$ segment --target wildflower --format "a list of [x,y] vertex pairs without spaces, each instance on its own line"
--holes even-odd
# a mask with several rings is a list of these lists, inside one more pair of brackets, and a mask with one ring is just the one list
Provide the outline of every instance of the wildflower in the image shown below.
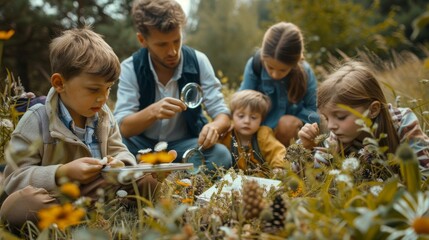
[[336,176],[340,174],[341,172],[340,171],[336,169],[333,169],[329,171],[329,175],[335,175]]
[[193,202],[193,198],[184,198],[184,200],[183,198],[181,202],[185,204],[189,203],[190,204],[194,203]]
[[88,207],[92,205],[92,199],[89,197],[82,197],[78,198],[78,199],[74,201],[74,205],[78,207]]
[[144,163],[156,164],[165,163],[169,163],[173,161],[175,157],[174,155],[164,151],[160,151],[162,152],[155,152],[144,154],[139,157],[140,161]]
[[427,216],[429,213],[429,192],[418,192],[416,197],[407,192],[406,192],[402,199],[398,200],[392,207],[404,218],[398,221],[402,222],[409,226],[402,229],[395,223],[396,229],[386,225],[381,226],[381,230],[390,234],[387,239],[421,239],[429,237],[429,219]]
[[159,152],[157,153],[158,161],[161,163],[169,163],[173,161],[174,159],[174,155],[171,154],[163,151],[164,152]]
[[61,184],[60,190],[63,194],[74,199],[77,199],[80,195],[80,190],[78,186],[74,183],[71,183],[69,182],[62,185]]
[[429,217],[418,217],[413,221],[412,226],[417,234],[429,234]]
[[15,32],[12,28],[11,30],[5,31],[0,31],[0,40],[6,40],[10,39],[14,34]]
[[116,194],[119,198],[123,198],[127,196],[129,194],[124,190],[118,190],[116,193]]
[[342,165],[342,169],[346,171],[353,171],[359,168],[359,162],[357,158],[351,157],[353,158],[348,158],[344,160]]
[[144,163],[150,163],[152,164],[157,161],[157,158],[156,153],[146,153],[148,154],[144,154],[139,157],[139,160]]
[[154,146],[154,151],[159,152],[167,150],[168,144],[167,142],[163,141],[159,142]]
[[6,118],[5,118],[3,119],[2,119],[0,123],[0,127],[3,127],[10,130],[13,130],[14,126],[11,120],[10,120]]
[[370,189],[370,193],[377,197],[379,194],[383,189],[381,186],[372,186]]
[[146,154],[151,152],[153,150],[150,148],[145,148],[147,149],[142,149],[138,151],[138,154]]
[[176,183],[181,186],[186,187],[190,187],[192,184],[190,180],[188,179],[182,179],[180,180],[176,180]]
[[67,203],[62,206],[60,205],[55,205],[48,208],[42,209],[38,212],[38,216],[39,220],[38,227],[42,230],[54,224],[60,229],[64,231],[67,227],[79,224],[81,219],[85,216],[85,210],[81,208],[75,208],[71,203]]
[[296,197],[300,196],[303,192],[304,184],[303,182],[296,178],[296,179],[294,178],[288,182],[288,195],[291,197]]
[[350,187],[353,185],[352,182],[352,181],[351,177],[345,174],[339,174],[338,176],[337,174],[336,181],[340,182],[344,182],[345,183]]

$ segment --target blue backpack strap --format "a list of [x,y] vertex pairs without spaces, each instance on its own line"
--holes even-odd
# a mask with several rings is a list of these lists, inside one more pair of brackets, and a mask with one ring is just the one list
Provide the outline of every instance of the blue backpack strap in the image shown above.
[[252,61],[252,67],[253,71],[257,77],[258,76],[260,79],[261,75],[262,66],[261,59],[261,50],[259,49],[254,53]]

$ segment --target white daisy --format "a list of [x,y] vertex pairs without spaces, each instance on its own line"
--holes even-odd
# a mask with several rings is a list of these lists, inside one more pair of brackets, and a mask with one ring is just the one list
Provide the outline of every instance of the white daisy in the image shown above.
[[359,162],[357,158],[351,157],[353,158],[348,158],[343,161],[342,165],[342,169],[346,171],[350,171],[351,172],[359,168]]
[[416,220],[418,221],[425,217],[429,212],[429,192],[418,192],[415,199],[410,193],[406,192],[403,196],[403,198],[397,201],[393,206],[394,209],[406,219],[400,220],[399,221],[409,225],[404,229],[393,228],[389,226],[385,225],[381,226],[381,231],[386,232],[390,234],[387,240],[401,239],[408,240],[416,239],[424,237],[429,237],[429,234],[421,234],[415,230],[415,226]]
[[369,189],[370,193],[377,197],[379,194],[383,189],[381,186],[377,185],[375,186],[373,186]]

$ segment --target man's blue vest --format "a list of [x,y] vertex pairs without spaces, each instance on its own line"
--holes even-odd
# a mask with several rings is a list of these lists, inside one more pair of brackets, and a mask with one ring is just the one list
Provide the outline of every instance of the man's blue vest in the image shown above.
[[[143,109],[155,102],[155,80],[149,64],[148,51],[146,48],[142,48],[133,54],[133,63],[139,87],[140,95],[139,103],[140,103],[139,109]],[[200,84],[200,74],[198,61],[195,52],[192,48],[182,45],[182,54],[183,62],[182,77],[178,80],[179,94],[182,88],[188,83],[193,82]],[[187,108],[187,110],[182,113],[186,120],[188,130],[193,137],[198,137],[202,128],[207,122],[207,118],[203,115],[201,106],[194,109]]]

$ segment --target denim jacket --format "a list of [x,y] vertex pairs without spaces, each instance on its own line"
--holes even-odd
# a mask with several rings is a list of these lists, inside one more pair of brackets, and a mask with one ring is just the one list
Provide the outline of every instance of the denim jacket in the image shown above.
[[320,117],[317,111],[316,101],[317,81],[315,76],[309,64],[304,61],[303,64],[307,77],[307,88],[306,93],[300,101],[296,103],[290,103],[288,100],[288,96],[287,87],[290,81],[290,77],[288,76],[280,80],[275,80],[271,78],[265,68],[262,68],[260,77],[255,74],[252,67],[252,63],[253,57],[248,60],[246,65],[243,77],[243,82],[238,90],[251,89],[259,91],[270,97],[272,104],[272,106],[267,116],[262,124],[274,128],[276,127],[279,119],[284,115],[292,115],[297,117],[304,123],[320,122]]

